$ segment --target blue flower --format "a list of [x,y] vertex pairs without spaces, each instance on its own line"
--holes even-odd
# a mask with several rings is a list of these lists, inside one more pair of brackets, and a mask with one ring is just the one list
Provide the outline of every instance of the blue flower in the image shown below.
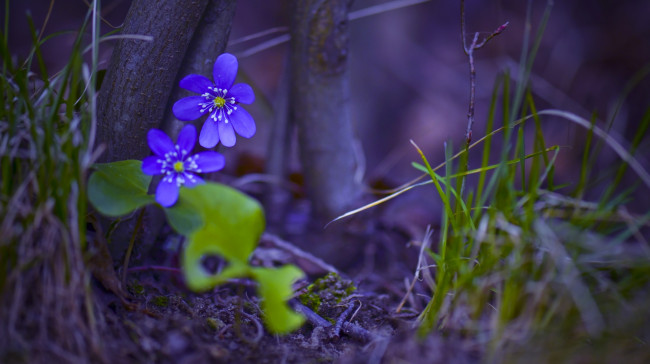
[[179,133],[177,144],[173,144],[171,138],[162,131],[157,129],[152,129],[147,133],[148,145],[155,155],[145,158],[142,164],[143,173],[149,175],[164,175],[156,190],[156,200],[161,206],[168,207],[174,205],[178,198],[180,186],[193,187],[205,181],[194,174],[218,171],[224,167],[225,163],[224,156],[214,151],[204,151],[190,156],[196,142],[196,128],[192,125],[186,125]]
[[235,132],[246,139],[252,137],[256,131],[256,125],[251,115],[241,107],[239,103],[250,104],[256,99],[251,87],[247,84],[241,83],[233,85],[237,73],[238,65],[237,58],[231,54],[226,53],[219,56],[213,66],[213,82],[201,75],[191,74],[182,79],[179,83],[180,87],[200,94],[200,96],[191,96],[180,99],[173,106],[173,113],[179,120],[186,121],[195,120],[208,112],[209,116],[203,125],[199,138],[200,145],[206,148],[213,148],[221,141],[224,146],[229,147],[234,146],[236,142]]

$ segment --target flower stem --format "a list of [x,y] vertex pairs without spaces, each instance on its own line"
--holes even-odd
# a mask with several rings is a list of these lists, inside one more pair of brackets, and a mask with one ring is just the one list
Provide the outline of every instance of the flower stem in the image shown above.
[[125,256],[123,265],[122,276],[122,286],[126,288],[126,279],[128,271],[128,267],[130,259],[135,242],[136,236],[142,225],[145,208],[142,208],[138,216],[137,220],[136,225],[132,234]]

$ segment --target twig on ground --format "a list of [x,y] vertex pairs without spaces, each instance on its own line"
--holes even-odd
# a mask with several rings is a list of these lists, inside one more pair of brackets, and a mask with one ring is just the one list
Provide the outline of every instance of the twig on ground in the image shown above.
[[[332,326],[332,324],[310,309],[296,300],[292,300],[291,303],[295,311],[304,315],[309,322],[316,326],[324,327],[326,328]],[[374,335],[367,330],[355,324],[348,322],[344,322],[341,326],[341,331],[347,335],[363,343],[367,343],[371,341]]]
[[482,48],[487,42],[505,30],[509,23],[507,22],[500,26],[493,32],[478,43],[479,37],[479,32],[475,32],[471,45],[467,47],[467,39],[465,23],[465,8],[464,0],[461,0],[460,6],[461,8],[461,29],[464,53],[468,56],[470,71],[470,97],[468,111],[468,124],[466,134],[466,146],[471,145],[472,133],[472,128],[474,120],[475,106],[475,100],[476,74],[473,55],[475,50]]
[[340,336],[340,332],[343,324],[347,319],[352,311],[354,307],[354,303],[353,303],[339,316],[334,326],[333,331],[331,335],[331,337],[337,340]]
[[247,338],[242,331],[240,338],[241,338],[245,341],[250,344],[257,344],[262,338],[264,334],[264,330],[262,325],[260,321],[254,316],[245,312],[246,311],[241,311],[241,314],[250,320],[250,321],[254,323],[257,331],[256,330],[256,335],[252,338]]
[[367,343],[374,339],[374,335],[367,330],[355,324],[348,322],[344,322],[342,326],[342,331],[349,336],[358,340],[363,343]]
[[316,326],[320,326],[327,327],[331,326],[331,323],[304,305],[295,300],[291,301],[290,302],[295,311],[304,315],[307,320],[312,324]]
[[216,337],[221,338],[223,338],[223,336],[228,329],[229,329],[234,325],[230,324],[226,324],[217,334]]
[[[351,322],[352,322],[360,310],[362,306],[362,302],[359,300],[356,301],[359,302],[359,306],[352,315],[349,320]],[[381,310],[380,308],[376,306],[371,304],[370,306],[374,306],[377,309]]]
[[326,271],[334,273],[341,275],[339,271],[334,267],[328,264],[321,259],[316,257],[309,253],[304,251],[290,243],[272,234],[264,233],[261,239],[261,243],[268,243],[279,249],[283,250],[291,254],[295,257],[306,260],[320,268]]
[[428,266],[423,266],[423,261],[425,252],[431,241],[431,237],[434,231],[428,225],[425,234],[421,243],[420,252],[418,257],[418,261],[414,276],[412,280],[410,285],[407,290],[404,297],[396,309],[395,313],[400,313],[400,312],[410,295],[414,287],[415,283],[419,278],[420,270],[430,267]]

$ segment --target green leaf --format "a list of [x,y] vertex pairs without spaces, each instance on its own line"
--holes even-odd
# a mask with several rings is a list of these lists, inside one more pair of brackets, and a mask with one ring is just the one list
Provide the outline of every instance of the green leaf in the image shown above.
[[208,251],[198,244],[192,244],[190,243],[183,252],[182,267],[188,288],[196,292],[201,292],[209,290],[216,286],[224,283],[233,278],[245,277],[250,275],[250,268],[248,264],[236,261],[233,261],[218,274],[213,274],[206,270],[201,262],[203,258],[212,254],[217,253]]
[[[183,255],[183,268],[188,285],[191,289],[200,291],[209,289],[229,278],[248,275],[248,259],[255,248],[265,227],[263,210],[257,201],[230,187],[215,183],[207,183],[191,189],[181,189],[179,199],[175,206],[166,210],[171,225],[179,232],[188,236],[187,246]],[[202,260],[205,256],[218,254],[229,262],[228,272],[212,275],[202,267]]]
[[[245,262],[253,251],[265,227],[265,220],[262,207],[256,200],[228,186],[216,183],[209,182],[190,189],[181,188],[178,202],[172,207],[166,210],[170,223],[175,230],[202,245],[213,253],[212,248],[206,245],[216,245],[219,254],[228,259],[235,259]],[[200,228],[208,228],[197,237],[192,237],[192,233]]]
[[147,194],[148,188],[151,181],[151,177],[144,174],[141,169],[142,162],[137,160],[127,160],[110,163],[100,164],[93,165],[95,171],[90,177],[88,183],[88,197],[93,206],[102,214],[113,217],[125,215],[132,212],[137,209],[146,205],[155,202],[154,196]]
[[164,209],[168,221],[173,229],[180,234],[188,236],[203,226],[203,220],[201,216],[197,211],[195,206],[187,199],[183,197],[187,188],[181,188],[179,199],[172,207]]
[[298,328],[303,324],[304,320],[303,316],[295,312],[288,306],[287,301],[293,295],[292,284],[304,275],[300,269],[292,265],[286,265],[276,269],[266,268],[250,268],[254,278],[260,285],[258,290],[263,300],[262,307],[265,314],[265,322],[270,331],[280,334],[287,333]]
[[[182,258],[182,267],[188,287],[195,291],[206,291],[235,277],[250,277],[259,282],[259,292],[263,300],[262,306],[265,313],[265,321],[268,328],[275,333],[286,333],[297,328],[304,322],[304,318],[290,309],[286,301],[293,295],[292,284],[295,280],[303,276],[303,272],[295,266],[286,266],[276,269],[249,267],[248,261],[265,227],[263,210],[257,201],[236,190],[224,185],[213,183],[207,183],[191,189],[181,189],[179,199],[176,205],[166,210],[169,221],[176,230],[189,237]],[[203,267],[203,259],[211,255],[218,255],[228,260],[228,265],[220,273],[212,274]]]

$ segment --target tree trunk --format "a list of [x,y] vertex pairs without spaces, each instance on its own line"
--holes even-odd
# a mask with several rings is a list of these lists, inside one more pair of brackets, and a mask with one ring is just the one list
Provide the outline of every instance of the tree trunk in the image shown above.
[[[289,97],[290,61],[287,53],[284,63],[277,92],[273,101],[273,108],[274,112],[267,150],[265,169],[265,173],[278,178],[279,180],[284,181],[288,179],[288,168],[290,151],[292,143],[293,126],[290,122],[289,117]],[[268,184],[265,193],[265,198],[264,205],[266,212],[267,219],[269,223],[267,229],[271,231],[276,227],[284,226],[288,205],[291,199],[291,191],[284,186],[276,184]]]
[[169,135],[177,135],[180,130],[186,123],[177,120],[172,112],[172,107],[175,102],[183,97],[194,94],[177,86],[178,82],[184,77],[190,74],[199,74],[211,79],[213,67],[216,58],[225,51],[230,34],[232,22],[235,12],[237,0],[209,0],[208,5],[191,41],[189,48],[178,73],[168,102],[162,127]]
[[172,88],[190,41],[206,7],[208,0],[134,0],[126,17],[122,34],[150,35],[154,38],[151,42],[132,39],[120,39],[116,45],[101,90],[98,101],[98,141],[105,144],[106,150],[100,160],[106,162],[129,159],[142,159],[150,154],[146,139],[147,130],[160,126]]
[[[212,65],[218,54],[223,51],[229,35],[236,0],[134,0],[128,12],[122,34],[150,35],[154,38],[152,42],[130,39],[119,40],[114,50],[98,101],[98,139],[107,149],[99,161],[108,162],[129,159],[142,159],[151,154],[146,139],[147,132],[152,128],[161,128],[167,107],[175,101],[170,98],[173,90],[178,90],[178,78],[180,73],[191,72],[211,74]],[[147,208],[143,229],[140,233],[137,248],[145,251],[150,248],[164,221],[163,213],[157,208]],[[124,219],[112,235],[110,247],[111,255],[115,258],[121,257],[137,224],[132,216]],[[173,139],[177,133],[173,123],[166,130]]]
[[307,189],[316,217],[329,219],[346,211],[360,194],[360,185],[354,181],[355,164],[354,139],[349,113],[348,40],[349,36],[348,13],[352,0],[293,0],[294,10],[291,27],[291,101],[292,117],[298,129],[301,158]]

